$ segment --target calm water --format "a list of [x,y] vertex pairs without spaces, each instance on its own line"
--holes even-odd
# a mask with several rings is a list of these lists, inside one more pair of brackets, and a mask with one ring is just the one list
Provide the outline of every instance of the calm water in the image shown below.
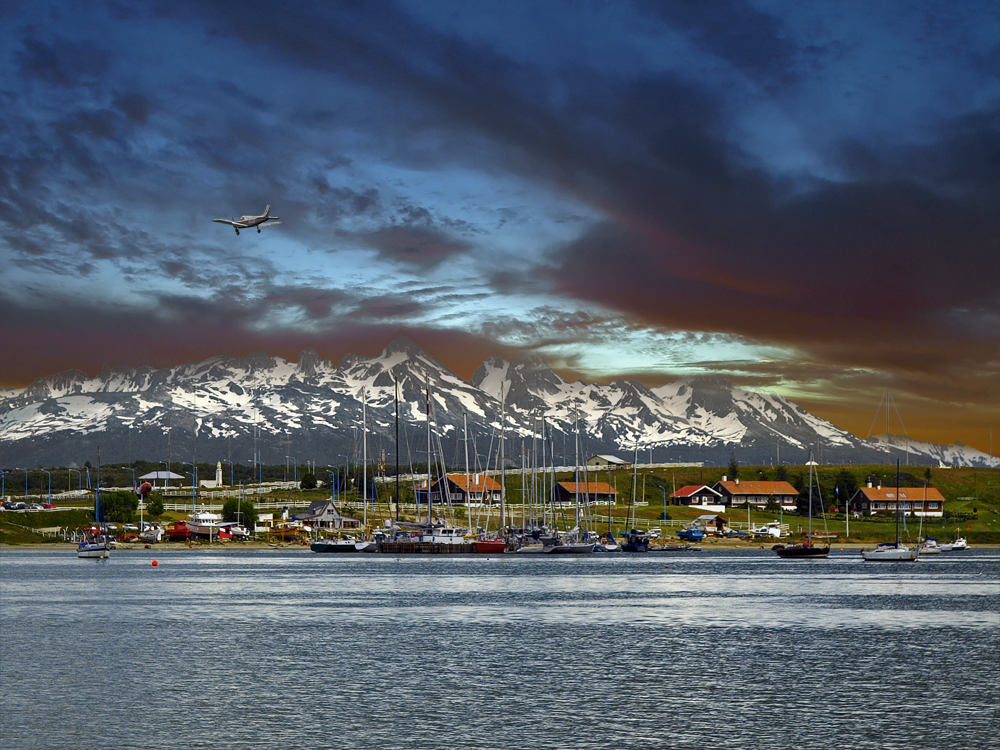
[[0,742],[3,748],[453,748],[715,748],[849,747],[854,748],[997,748],[1000,739],[1000,552],[987,550],[942,555],[912,565],[864,564],[856,551],[813,562],[782,561],[761,550],[592,557],[320,555],[296,551],[121,551],[105,562],[77,560],[72,551],[0,550]]

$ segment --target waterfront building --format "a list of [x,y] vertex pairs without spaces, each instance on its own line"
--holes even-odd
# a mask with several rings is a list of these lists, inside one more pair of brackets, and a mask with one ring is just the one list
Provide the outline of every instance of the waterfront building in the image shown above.
[[749,502],[752,506],[763,509],[770,502],[777,502],[784,511],[792,511],[796,509],[800,493],[788,481],[758,481],[754,480],[741,482],[738,478],[734,480],[729,480],[724,475],[722,480],[716,483],[713,489],[721,495],[723,503],[726,507],[741,506]]

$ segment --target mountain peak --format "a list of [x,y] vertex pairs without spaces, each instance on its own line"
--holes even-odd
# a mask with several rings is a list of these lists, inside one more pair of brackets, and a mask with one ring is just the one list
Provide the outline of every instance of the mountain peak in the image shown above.
[[420,346],[404,335],[400,334],[395,337],[386,347],[383,354],[401,353],[414,354],[423,354],[424,350]]

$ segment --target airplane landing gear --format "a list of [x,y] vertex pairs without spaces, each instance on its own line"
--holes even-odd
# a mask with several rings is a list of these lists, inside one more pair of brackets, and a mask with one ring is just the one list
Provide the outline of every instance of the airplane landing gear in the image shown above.
[[261,231],[259,225],[257,228],[257,233],[261,233],[259,232]]
[[239,229],[237,228],[235,228],[236,235],[239,235]]

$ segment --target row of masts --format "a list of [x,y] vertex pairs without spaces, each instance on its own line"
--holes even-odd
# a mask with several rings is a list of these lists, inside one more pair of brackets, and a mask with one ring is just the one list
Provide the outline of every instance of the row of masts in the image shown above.
[[[567,526],[564,511],[561,515],[555,504],[556,488],[555,446],[546,421],[543,417],[535,419],[533,426],[531,465],[527,465],[525,446],[522,439],[521,454],[522,496],[520,528],[558,528],[560,519]],[[446,515],[454,510],[439,436],[435,437],[432,428],[434,413],[429,382],[425,382],[425,422],[427,461],[426,495],[427,505],[423,523],[430,526],[435,524],[433,484],[436,465],[441,497]],[[573,526],[579,530],[582,525],[592,525],[588,512],[590,507],[590,480],[587,466],[582,464],[584,504],[580,504],[580,446],[579,423],[576,419],[574,451],[575,481]],[[501,385],[500,398],[501,405],[500,438],[497,453],[496,471],[500,476],[499,519],[501,527],[512,526],[517,519],[510,517],[507,501],[506,474],[506,397]],[[368,470],[368,422],[367,389],[362,387],[362,448],[363,482],[362,501],[364,509],[363,523],[367,528],[369,502],[375,503],[369,494]],[[466,503],[470,524],[474,495],[474,486],[471,480],[467,413],[463,412],[463,432]],[[475,525],[488,527],[493,510],[493,494],[487,491],[485,478],[481,484],[476,471],[479,500]],[[399,485],[399,404],[398,380],[395,384],[396,478],[396,516],[399,521],[400,496]],[[538,442],[541,442],[541,462],[538,461]],[[482,474],[489,476],[488,462]],[[633,480],[633,504],[634,508],[635,480]],[[491,446],[488,456],[494,454]],[[419,486],[414,485],[415,495]],[[530,474],[530,482],[524,480]],[[540,425],[540,431],[534,431]]]

